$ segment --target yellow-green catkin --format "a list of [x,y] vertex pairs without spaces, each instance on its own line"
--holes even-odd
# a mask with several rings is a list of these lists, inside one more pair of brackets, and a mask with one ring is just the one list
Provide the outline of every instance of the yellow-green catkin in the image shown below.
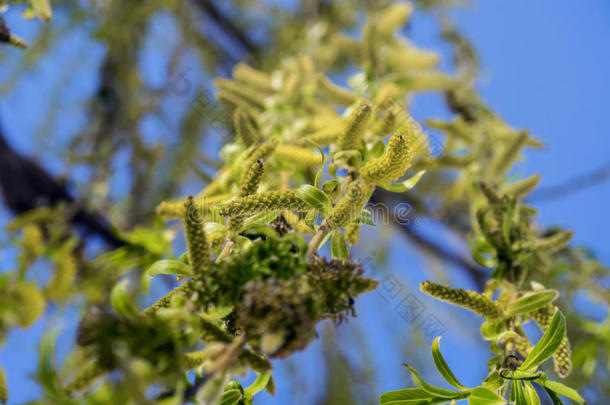
[[209,358],[207,351],[205,349],[185,354],[185,357],[187,369],[191,369],[201,366],[205,360]]
[[[571,353],[570,344],[567,335],[565,335],[555,354],[554,352],[553,358],[555,370],[559,376],[563,378],[568,376],[570,374],[572,366],[571,359]],[[545,332],[549,326],[556,309],[557,308],[549,304],[548,306],[532,313],[531,315],[542,331]]]
[[269,191],[235,199],[222,208],[220,212],[222,216],[230,216],[228,217],[247,215],[253,215],[261,212],[279,210],[288,210],[304,212],[308,211],[310,208],[308,204],[296,195],[296,190],[283,190],[281,191]]
[[358,242],[359,238],[360,224],[356,224],[352,223],[347,225],[345,231],[346,240],[350,246],[355,246]]
[[491,162],[489,170],[492,178],[503,175],[513,164],[517,159],[521,150],[525,144],[528,138],[527,132],[521,132],[510,141],[504,148],[501,153],[497,154]]
[[391,5],[384,10],[382,12],[377,18],[377,22],[379,33],[382,37],[388,37],[392,35],[394,31],[405,25],[409,20],[414,11],[413,4],[406,2],[399,2]]
[[18,303],[19,311],[19,317],[18,321],[20,326],[24,328],[28,327],[38,319],[44,311],[46,306],[45,299],[35,284],[24,282],[20,282],[13,288],[13,298],[16,303]]
[[376,114],[384,115],[392,111],[400,99],[401,92],[397,85],[388,81],[387,83],[382,84],[375,98],[374,105]]
[[307,148],[291,145],[278,145],[274,152],[274,156],[282,160],[293,163],[298,167],[314,167],[319,166],[322,162],[322,157],[320,153]]
[[377,23],[373,20],[365,24],[363,31],[363,36],[361,46],[361,56],[360,54],[361,62],[367,67],[370,74],[375,75],[377,74],[379,67],[379,52],[381,45],[381,40]]
[[85,368],[79,372],[74,379],[65,386],[64,391],[66,394],[71,395],[79,392],[84,390],[93,384],[93,382],[105,375],[108,371],[104,368],[100,366],[98,362],[95,361],[83,367]]
[[77,273],[78,266],[72,251],[69,249],[63,248],[55,261],[55,270],[51,279],[45,289],[45,294],[49,299],[57,301],[63,301],[67,296],[72,286]]
[[444,90],[454,85],[455,81],[452,77],[444,73],[437,71],[418,71],[416,72],[411,72],[409,76],[412,79],[405,87],[407,91],[415,92],[434,91],[439,91]]
[[214,80],[214,84],[225,93],[231,94],[252,106],[257,108],[264,109],[266,104],[265,101],[266,95],[261,93],[255,89],[252,88],[241,83],[237,83],[227,79],[218,78]]
[[344,106],[349,106],[357,101],[357,96],[356,94],[345,89],[332,83],[326,76],[319,74],[316,81],[317,85],[318,93],[324,98],[332,103]]
[[7,387],[5,375],[3,370],[0,366],[0,403],[5,404],[8,400],[8,387]]
[[360,140],[364,134],[366,126],[370,119],[372,111],[372,108],[370,104],[366,102],[362,102],[354,108],[348,118],[344,131],[339,140],[338,148],[342,151],[356,149],[358,148]]
[[338,141],[338,140],[342,135],[344,131],[345,125],[344,123],[340,123],[336,124],[331,124],[324,127],[306,135],[299,143],[304,144],[310,143],[307,141],[312,141],[321,146],[327,146]]
[[526,356],[530,347],[531,347],[531,344],[528,338],[524,336],[518,336],[515,340],[515,346],[518,351],[524,356]]
[[540,253],[543,253],[549,255],[553,254],[559,251],[564,248],[570,241],[574,235],[574,231],[560,231],[555,234],[545,238],[540,239],[527,243],[527,247]]
[[146,309],[142,313],[145,315],[155,314],[158,310],[169,307],[173,298],[179,295],[189,296],[193,291],[193,280],[188,280],[183,283],[169,292]]
[[[156,213],[161,217],[165,219],[183,219],[186,211],[185,200],[172,201],[166,201],[159,204],[156,209]],[[203,218],[210,213],[210,207],[218,203],[223,202],[232,198],[234,194],[220,194],[211,196],[203,195],[197,197],[194,208],[199,218]]]
[[269,92],[269,93],[273,91],[271,79],[269,75],[263,72],[258,70],[251,67],[245,63],[240,62],[234,67],[233,72],[233,77],[238,81],[251,86],[262,92]]
[[[238,198],[245,197],[256,193],[264,171],[264,164],[263,159],[257,159],[247,168],[246,172],[242,177]],[[241,230],[244,224],[245,216],[232,216],[229,221],[229,230],[236,232]]]
[[536,174],[527,178],[506,186],[502,190],[502,194],[505,194],[513,196],[516,198],[522,198],[528,194],[537,186],[540,181],[541,177],[539,174]]
[[[243,167],[252,167],[258,159],[262,159],[264,162],[273,153],[277,146],[279,142],[275,139],[271,140],[263,143],[256,147],[253,151],[250,156],[245,163]],[[242,172],[240,179],[240,184],[244,184],[246,181],[245,177],[247,176],[248,171],[246,170]]]
[[488,319],[494,319],[503,317],[503,311],[499,304],[498,304],[485,295],[472,291],[461,289],[456,289],[427,281],[420,284],[420,290],[436,298],[468,309]]
[[402,176],[411,164],[413,156],[413,151],[409,142],[411,138],[405,130],[401,129],[391,136],[386,149],[385,153],[381,156],[365,164],[361,171],[362,178],[369,184],[384,184],[397,179]]
[[331,229],[335,229],[340,227],[344,227],[353,222],[353,220],[359,216],[362,209],[368,200],[371,188],[366,185],[363,182],[357,181],[349,185],[344,195],[339,200],[326,220]]
[[202,274],[209,265],[211,261],[209,244],[205,234],[203,224],[198,216],[192,214],[196,208],[192,196],[189,197],[185,206],[186,209],[184,219],[186,244],[190,263],[194,276]]
[[228,91],[221,90],[215,95],[218,102],[228,110],[232,111],[237,108],[241,108],[245,110],[251,110],[262,111],[262,108],[253,105],[248,102],[244,99]]
[[246,146],[250,146],[259,143],[261,138],[256,127],[253,119],[249,113],[238,106],[235,110],[233,114],[235,131],[237,138],[243,142]]
[[423,50],[410,45],[405,45],[402,44],[393,46],[391,52],[389,52],[387,60],[388,65],[394,70],[400,72],[415,70],[422,70],[431,69],[437,66],[440,61],[440,56],[436,53],[432,51]]

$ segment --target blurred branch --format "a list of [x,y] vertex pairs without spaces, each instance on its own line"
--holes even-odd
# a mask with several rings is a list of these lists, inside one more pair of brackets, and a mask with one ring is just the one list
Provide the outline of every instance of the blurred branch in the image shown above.
[[526,200],[528,202],[538,202],[552,200],[565,197],[587,188],[593,187],[602,183],[610,178],[610,162],[606,162],[604,165],[588,173],[569,179],[564,182],[554,186],[544,187],[534,191],[530,194]]

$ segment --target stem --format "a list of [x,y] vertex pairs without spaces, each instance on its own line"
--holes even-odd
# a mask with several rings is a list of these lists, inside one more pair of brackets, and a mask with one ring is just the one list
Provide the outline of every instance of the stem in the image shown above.
[[216,260],[216,263],[220,262],[223,259],[229,256],[230,253],[233,246],[234,246],[234,242],[231,240],[227,240],[227,241],[224,246],[223,249],[219,255]]
[[322,242],[330,231],[330,228],[327,226],[325,220],[318,230],[311,239],[308,245],[307,260],[311,259],[318,250]]

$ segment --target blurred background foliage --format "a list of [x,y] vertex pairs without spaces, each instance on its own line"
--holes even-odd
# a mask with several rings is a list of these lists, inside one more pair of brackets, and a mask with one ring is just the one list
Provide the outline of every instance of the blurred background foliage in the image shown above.
[[[477,227],[472,210],[481,205],[481,195],[471,184],[482,179],[513,192],[520,177],[509,171],[524,147],[543,147],[533,134],[513,139],[522,132],[504,123],[476,92],[475,82],[480,76],[477,52],[451,21],[454,7],[463,7],[460,1],[416,0],[414,21],[425,18],[434,29],[441,53],[420,49],[403,40],[383,49],[375,42],[368,50],[367,43],[391,16],[391,1],[211,1],[53,1],[51,11],[44,1],[5,2],[3,41],[20,46],[19,38],[27,38],[27,50],[2,46],[2,94],[23,96],[42,117],[12,116],[10,106],[2,110],[2,121],[29,120],[29,133],[9,134],[4,124],[0,141],[0,179],[7,208],[18,217],[7,224],[0,280],[0,340],[38,321],[38,333],[60,327],[57,354],[62,361],[74,341],[76,321],[90,305],[108,306],[109,290],[125,274],[142,274],[154,261],[184,251],[178,227],[166,227],[154,212],[160,201],[198,192],[211,183],[222,162],[218,151],[234,137],[232,116],[215,101],[215,76],[228,78],[239,61],[267,72],[299,68],[300,55],[311,55],[317,71],[327,72],[332,80],[346,87],[360,65],[372,77],[405,70],[402,85],[408,90],[407,109],[420,92],[438,92],[437,106],[417,116],[430,136],[430,156],[418,163],[428,171],[416,189],[395,196],[379,189],[372,201],[392,206],[408,202],[410,224],[398,223],[363,233],[364,247],[355,250],[370,275],[381,280],[380,292],[361,298],[357,306],[359,318],[337,328],[325,323],[319,326],[320,342],[287,359],[274,361],[277,396],[261,394],[260,403],[376,403],[379,392],[405,387],[406,374],[399,366],[405,359],[425,375],[431,371],[426,331],[402,319],[397,304],[410,293],[441,320],[456,340],[449,361],[469,361],[471,380],[479,382],[486,373],[487,353],[475,319],[425,300],[417,291],[417,282],[428,277],[446,283],[451,280],[479,291],[490,276],[485,256],[473,261],[470,251],[478,253],[472,236]],[[602,403],[609,396],[610,336],[608,271],[587,248],[572,247],[555,252],[550,267],[532,277],[561,292],[559,306],[566,315],[575,368],[566,383],[578,389],[590,403]],[[40,395],[20,369],[3,354],[0,358],[10,389],[21,402]],[[438,73],[457,80],[453,86],[431,84],[407,89],[423,69],[439,65]],[[149,296],[143,289],[140,299],[147,304],[172,285],[173,279],[152,282]],[[537,236],[554,235],[558,230],[533,223]],[[28,150],[16,152],[13,139],[28,138]],[[531,177],[520,191],[525,196],[539,179]],[[592,308],[577,308],[583,295]],[[80,360],[68,357],[66,369]],[[409,38],[412,22],[402,32]]]

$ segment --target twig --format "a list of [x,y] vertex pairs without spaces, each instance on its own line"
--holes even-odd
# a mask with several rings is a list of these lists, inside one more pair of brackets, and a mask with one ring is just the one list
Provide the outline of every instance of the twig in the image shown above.
[[582,190],[586,188],[592,187],[604,182],[610,178],[610,162],[607,162],[597,169],[583,175],[577,176],[557,185],[538,189],[532,192],[526,200],[528,202],[538,202],[551,200],[566,197],[574,193]]

